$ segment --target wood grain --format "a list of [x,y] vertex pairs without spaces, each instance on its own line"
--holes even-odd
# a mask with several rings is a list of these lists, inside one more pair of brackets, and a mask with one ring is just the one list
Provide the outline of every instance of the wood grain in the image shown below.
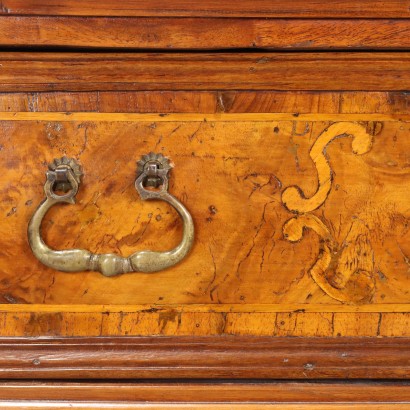
[[[123,313],[152,312],[162,310],[168,310],[180,313],[188,312],[191,313],[224,313],[228,312],[235,313],[305,313],[303,312],[315,313],[408,313],[408,304],[378,304],[374,303],[370,304],[328,304],[324,305],[304,304],[256,304],[224,304],[191,304],[187,305],[169,304],[146,304],[138,305],[132,304],[98,305],[83,304],[67,305],[59,304],[58,307],[59,312],[97,313]],[[0,312],[35,313],[55,313],[56,305],[40,304],[0,304]]]
[[128,113],[262,113],[326,114],[407,114],[410,107],[410,95],[407,91],[399,92],[321,92],[252,91],[151,91],[97,92],[53,92],[19,93],[0,93],[0,112],[83,112]]
[[[23,305],[15,304],[3,305],[1,336],[39,336],[44,335],[65,336],[94,335],[98,336],[137,335],[213,335],[228,334],[233,335],[320,336],[409,336],[409,317],[407,305],[379,303],[360,305],[300,303],[267,303],[213,304],[197,304],[170,305],[166,303],[135,306],[135,300],[128,305]],[[373,113],[394,122],[394,115],[408,113],[408,92],[331,92],[203,91],[199,92],[171,91],[137,92],[129,91],[118,93],[112,92],[52,93],[14,93],[0,94],[0,110],[4,112],[50,112],[51,116],[45,120],[67,120],[67,116],[51,114],[56,111],[68,111],[119,112],[119,116],[98,116],[95,120],[122,120],[122,113],[179,113],[174,119],[187,120],[181,113],[273,113],[271,120],[279,113],[286,113],[285,119],[293,121],[296,117],[292,114],[333,114],[333,120],[340,119],[339,113],[353,115],[362,120]],[[20,302],[11,293],[5,293],[7,303]],[[303,122],[298,122],[295,129],[297,133],[304,130]],[[148,120],[148,116],[131,116],[135,121]],[[164,121],[164,117],[153,116],[147,125],[157,120]],[[260,115],[255,115],[251,121],[260,121]],[[92,118],[87,112],[82,121]],[[204,117],[196,116],[196,120],[202,121]],[[394,114],[390,118],[385,114]],[[316,119],[325,117],[316,115]],[[13,119],[13,114],[7,119]]]
[[214,312],[211,304],[206,311],[195,311],[195,307],[187,312],[160,306],[145,306],[144,310],[134,312],[131,305],[118,313],[114,309],[98,307],[100,311],[78,311],[78,307],[72,305],[71,310],[49,305],[49,311],[45,312],[35,307],[17,310],[10,306],[3,305],[3,311],[0,315],[1,325],[0,337],[36,337],[47,336],[52,337],[125,336],[258,336],[281,337],[391,337],[410,337],[410,313],[389,313],[319,312],[313,313],[302,310],[297,311],[263,312],[254,311],[252,305],[248,306],[241,312],[222,311]]
[[240,90],[311,91],[315,90],[326,91],[406,91],[410,78],[410,55],[406,53],[304,53],[256,53],[214,54],[194,53],[184,54],[138,53],[108,54],[92,53],[88,54],[40,53],[0,53],[0,92],[33,91],[87,91],[178,90]]
[[197,50],[261,48],[267,49],[318,50],[334,49],[339,50],[360,49],[383,50],[391,49],[398,50],[405,50],[410,48],[410,19],[320,19],[316,20],[300,19],[256,19],[220,18],[162,18],[142,17],[138,18],[114,17],[16,16],[0,16],[0,46],[15,47],[44,47],[89,48],[173,50],[193,49]]
[[323,18],[327,17],[370,18],[410,18],[409,4],[407,0],[391,0],[387,1],[379,0],[295,0],[291,1],[281,0],[229,0],[222,2],[215,0],[206,0],[199,2],[188,0],[141,0],[137,1],[131,0],[125,0],[120,3],[110,0],[102,0],[98,2],[91,0],[64,0],[57,3],[53,0],[2,0],[0,10],[4,15],[45,15],[98,16],[209,16],[224,17],[228,16],[243,17],[293,17],[310,18],[314,17]]
[[102,403],[117,399],[121,400],[124,405],[145,402],[168,404],[174,403],[178,405],[185,403],[214,403],[219,405],[227,402],[232,404],[239,401],[259,404],[264,403],[288,404],[301,402],[315,404],[348,403],[352,406],[367,405],[365,403],[382,404],[387,402],[393,404],[410,402],[410,385],[405,382],[370,381],[366,382],[355,381],[337,382],[302,382],[298,383],[285,381],[279,382],[266,381],[262,382],[255,381],[246,383],[242,381],[232,382],[189,382],[169,383],[142,382],[136,383],[124,381],[120,383],[102,381],[98,383],[86,381],[79,383],[55,381],[28,382],[20,381],[2,381],[0,385],[1,406],[5,400],[29,400],[30,402],[48,400],[55,401],[64,399],[74,405],[82,401]]
[[65,401],[55,401],[51,402],[47,401],[25,401],[13,400],[13,401],[0,403],[4,409],[10,409],[31,410],[40,408],[44,409],[53,410],[73,409],[80,410],[98,409],[111,410],[169,410],[173,409],[202,410],[301,410],[370,410],[408,410],[410,405],[406,403],[317,403],[280,404],[270,403],[243,403],[233,402],[228,404],[222,403],[197,403],[193,404],[175,403],[124,403],[111,401],[102,403],[85,402],[69,403]]
[[128,337],[106,338],[41,338],[35,339],[9,338],[0,338],[0,377],[12,379],[20,378],[41,379],[53,378],[60,379],[172,379],[176,378],[189,379],[270,379],[330,379],[334,378],[361,379],[406,379],[410,377],[410,364],[408,354],[408,339],[403,338],[394,340],[363,338],[319,339],[312,338],[232,337],[211,337],[176,337],[132,338]]
[[[267,53],[75,53],[0,53],[0,159],[3,164],[0,180],[0,238],[0,378],[44,381],[0,384],[0,408],[81,408],[314,409],[409,409],[409,384],[386,379],[410,379],[408,349],[410,332],[408,194],[410,158],[408,154],[410,61],[408,53],[282,53],[278,50],[409,50],[410,3],[397,1],[239,1],[194,3],[186,0],[122,1],[0,1],[0,45],[4,47],[83,48],[138,50],[222,50],[267,48]],[[168,248],[181,236],[178,218],[164,205],[137,203],[135,216],[130,210],[137,198],[130,196],[137,157],[151,149],[170,154],[177,164],[170,189],[193,211],[199,233],[193,257],[174,269],[153,276],[129,275],[108,282],[94,274],[65,275],[45,268],[32,258],[24,238],[26,224],[42,194],[43,172],[49,156],[68,154],[80,159],[86,170],[77,213],[67,207],[52,211],[43,226],[46,240],[57,248],[73,246],[129,254],[135,247]],[[291,379],[302,383],[250,383],[249,379]],[[169,379],[166,383],[122,382],[139,379]],[[52,379],[93,381],[84,384],[46,381]],[[379,383],[346,382],[346,379],[380,379]],[[317,383],[326,379],[345,379],[345,383]],[[170,383],[188,378],[198,383]],[[203,383],[210,377],[222,383]]]
[[[114,122],[108,113],[106,122],[88,120],[59,122],[35,113],[25,113],[39,117],[34,121],[4,121],[1,128],[2,160],[8,164],[1,177],[3,187],[1,207],[5,220],[1,227],[5,240],[1,252],[1,292],[4,303],[97,304],[181,304],[221,303],[272,304],[302,303],[322,305],[335,304],[337,300],[347,303],[408,304],[408,207],[405,181],[409,178],[407,148],[409,126],[407,122],[387,121],[383,123],[356,124],[352,132],[352,122],[340,123],[332,138],[343,137],[325,147],[332,169],[336,170],[327,198],[313,214],[327,226],[338,259],[359,267],[350,272],[347,283],[328,285],[343,291],[346,299],[336,298],[309,268],[321,258],[320,243],[322,233],[306,232],[307,239],[291,243],[282,231],[295,212],[285,208],[284,189],[293,185],[301,186],[309,198],[322,183],[308,153],[330,123],[323,121],[304,122],[286,121],[241,121],[238,113],[233,121],[225,122],[224,118],[195,122],[184,120]],[[170,190],[184,202],[193,215],[197,230],[194,248],[190,256],[176,267],[153,275],[125,275],[115,278],[105,278],[93,272],[75,275],[57,273],[43,266],[30,254],[25,233],[28,221],[43,196],[44,163],[64,154],[78,158],[84,167],[84,185],[78,197],[77,213],[73,214],[72,206],[61,206],[51,210],[43,226],[45,241],[57,248],[82,248],[97,252],[112,252],[127,255],[138,249],[168,249],[178,242],[182,227],[177,216],[163,203],[141,203],[133,187],[136,156],[156,149],[171,157],[176,164]],[[360,136],[359,130],[373,141],[369,152],[357,152],[347,135]],[[365,268],[361,267],[364,259],[356,247],[360,238],[370,246],[371,264]],[[330,265],[324,268],[327,284],[335,273]],[[361,286],[363,269],[370,278]],[[135,216],[130,216],[130,203],[134,203]],[[352,247],[343,246],[344,241],[352,242]]]
[[108,113],[78,112],[74,113],[68,112],[1,112],[0,119],[3,121],[25,122],[38,120],[54,122],[67,122],[90,121],[104,123],[110,122],[117,123],[136,122],[145,123],[156,122],[160,123],[181,122],[201,123],[202,122],[220,122],[225,123],[248,122],[260,123],[264,122],[281,121],[289,121],[302,123],[319,121],[326,122],[350,122],[355,123],[368,122],[407,122],[410,120],[410,116],[408,113],[402,114],[340,114],[318,114],[282,113],[243,113],[239,114],[221,113],[212,114],[192,113],[177,114],[171,113],[167,114],[163,113],[156,114],[140,113]]

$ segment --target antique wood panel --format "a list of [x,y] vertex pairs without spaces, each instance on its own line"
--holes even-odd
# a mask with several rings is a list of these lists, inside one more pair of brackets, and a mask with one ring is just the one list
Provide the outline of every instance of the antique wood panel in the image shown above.
[[125,0],[120,3],[109,0],[104,0],[97,2],[90,0],[66,0],[57,2],[53,0],[2,0],[0,11],[6,15],[20,14],[29,15],[65,15],[106,16],[213,16],[224,17],[228,16],[243,17],[259,16],[266,17],[313,17],[386,18],[410,18],[409,4],[407,0],[295,0],[291,1],[281,0],[229,0],[222,2],[215,0],[207,0],[200,2],[188,0],[141,0],[137,1]]
[[[0,336],[196,336],[206,336],[207,341],[193,340],[186,357],[191,369],[181,367],[186,341],[173,337],[162,351],[170,361],[165,369],[152,362],[153,350],[158,349],[162,338],[153,339],[145,352],[136,339],[121,348],[120,339],[82,340],[61,348],[46,340],[4,340],[4,377],[96,377],[112,377],[113,366],[121,377],[217,377],[372,378],[407,378],[409,374],[407,349],[410,324],[408,288],[407,234],[408,208],[405,190],[407,174],[408,92],[344,92],[219,91],[194,91],[61,92],[0,94],[2,158],[10,169],[2,176],[4,224],[5,247],[0,259],[2,276]],[[49,219],[59,223],[43,227],[47,240],[59,247],[62,236],[67,247],[74,238],[91,248],[100,242],[101,249],[127,253],[140,245],[168,247],[180,237],[179,218],[154,204],[136,203],[139,212],[147,212],[145,223],[134,230],[121,210],[130,208],[126,192],[132,192],[136,155],[142,148],[171,153],[175,163],[172,188],[193,212],[202,244],[203,274],[192,276],[186,261],[167,272],[151,275],[127,275],[108,282],[97,273],[65,274],[44,268],[32,258],[25,239],[26,224],[37,202],[42,199],[46,156],[70,154],[80,159],[85,168],[83,196],[82,212],[75,214],[62,205]],[[344,244],[343,232],[353,231],[361,239],[355,251],[344,255],[362,263],[355,252],[371,242],[372,257],[363,274],[354,272],[350,289],[312,275],[311,269],[321,251],[327,251],[315,233],[306,231],[307,238],[293,244],[283,236],[283,225],[299,213],[286,208],[283,199],[287,186],[298,185],[310,196],[329,187],[328,181],[318,185],[318,177],[328,172],[326,164],[311,158],[313,147],[319,146],[331,169],[331,187],[325,202],[309,213],[325,223],[334,238],[323,243]],[[274,259],[260,243],[268,243],[273,234],[275,247],[289,247],[286,267],[299,262],[294,248],[309,249],[297,278],[275,268]],[[243,230],[233,264],[227,264],[220,250],[226,249],[225,234],[233,244],[229,229],[234,209],[239,209],[234,228]],[[206,192],[223,193],[224,202],[193,206]],[[105,235],[111,228],[126,236],[146,230],[136,243],[123,243],[115,231],[111,239]],[[226,346],[229,334],[239,343],[230,345],[236,360],[220,354],[218,342]],[[372,336],[396,338],[374,345],[374,340],[360,338],[350,343],[340,336]],[[119,346],[109,374],[100,369],[115,345]],[[201,171],[192,182],[203,189],[187,189],[194,173],[184,158],[190,158]],[[303,346],[288,338],[279,350],[270,336],[298,336]],[[98,210],[93,204],[93,190],[101,191],[112,201],[107,205],[97,199]],[[259,182],[264,173],[278,176],[283,185],[275,187],[270,177]],[[197,284],[206,277],[208,291],[191,292]],[[208,285],[214,280],[222,291],[218,300]],[[240,208],[248,202],[261,211],[249,213]],[[365,232],[352,226],[366,215]],[[256,341],[255,336],[267,336],[268,349]],[[92,151],[107,162],[102,165],[93,160]],[[275,287],[288,281],[291,286],[285,292]],[[201,367],[201,357],[204,364],[216,359],[214,368]],[[145,356],[153,367],[138,367]],[[235,364],[249,358],[249,366],[238,368]],[[251,222],[242,226],[238,222],[246,215]],[[278,361],[278,367],[257,365]],[[95,214],[104,225],[92,224]],[[247,153],[243,158],[235,153],[239,148]],[[370,179],[376,191],[368,193]],[[12,256],[20,248],[24,257]],[[292,354],[290,364],[282,355]],[[238,340],[243,336],[252,336],[252,340]],[[240,264],[240,279],[234,274]],[[276,149],[282,154],[281,158],[274,156]],[[117,195],[118,184],[125,184]],[[380,262],[390,269],[380,269]],[[200,243],[190,257],[199,251]],[[83,362],[89,356],[94,362]],[[179,157],[172,152],[178,147]]]
[[[285,0],[172,1],[39,1],[0,0],[0,47],[34,52],[0,52],[0,213],[0,378],[0,408],[155,409],[409,409],[410,342],[409,142],[410,122],[408,85],[410,81],[410,5],[409,1]],[[63,273],[43,266],[31,253],[26,237],[27,223],[44,194],[45,170],[53,158],[72,157],[81,163],[84,174],[76,205],[52,207],[41,227],[46,242],[56,249],[83,248],[99,253],[127,255],[139,249],[166,250],[177,244],[182,233],[181,221],[173,209],[162,202],[142,202],[134,189],[136,161],[151,150],[169,156],[175,165],[169,190],[188,207],[195,221],[195,244],[190,255],[175,267],[152,274],[134,273],[108,278],[95,272]],[[90,53],[36,53],[37,46],[45,51],[87,49]]]
[[[216,116],[185,115],[103,114],[3,113],[1,129],[2,158],[7,167],[2,173],[3,198],[1,205],[5,220],[1,227],[3,237],[8,239],[2,246],[1,269],[4,301],[40,304],[279,304],[359,304],[402,305],[400,312],[409,301],[408,262],[408,216],[407,185],[409,181],[408,122],[375,115],[368,122],[366,116],[345,115],[303,115],[297,117],[287,114],[220,114]],[[84,186],[78,197],[77,213],[73,214],[73,206],[54,207],[44,221],[44,237],[53,247],[89,249],[94,252],[130,254],[137,249],[165,250],[176,245],[181,234],[181,225],[176,214],[164,203],[140,202],[132,185],[135,178],[135,162],[142,154],[156,150],[171,157],[176,164],[170,189],[190,208],[197,227],[195,244],[190,256],[178,266],[155,274],[127,274],[113,278],[102,277],[95,273],[77,275],[59,274],[43,266],[30,254],[25,233],[31,215],[43,196],[44,164],[64,155],[79,158],[84,170]],[[135,208],[135,216],[129,213],[130,205]]]
[[[202,145],[236,146],[239,142],[252,151],[253,140],[261,143],[283,139],[297,146],[299,166],[305,166],[312,192],[317,188],[317,171],[309,156],[309,151],[326,127],[336,121],[350,126],[357,121],[362,121],[362,128],[372,132],[373,145],[367,154],[359,155],[352,153],[349,138],[335,140],[326,148],[335,181],[342,175],[346,179],[344,160],[355,158],[371,172],[377,163],[362,161],[369,155],[390,156],[383,166],[389,170],[389,181],[401,166],[400,185],[406,176],[406,150],[399,151],[406,143],[406,116],[408,112],[408,94],[404,92],[266,92],[208,91],[196,92],[168,91],[164,92],[149,92],[17,93],[0,95],[0,107],[3,121],[2,138],[8,138],[0,154],[9,156],[10,137],[22,141],[23,135],[29,135],[37,150],[42,146],[46,151],[53,146],[52,150],[60,155],[75,150],[81,152],[86,136],[97,146],[106,138],[111,139],[113,130],[121,136],[131,129],[134,136],[137,131],[149,149],[157,144],[161,136],[160,148],[168,146],[165,130],[172,125],[182,126],[172,134],[172,138],[187,139],[186,149],[195,148],[189,152],[193,161],[198,161]],[[360,303],[341,302],[325,293],[309,272],[310,265],[304,267],[303,280],[307,287],[293,285],[295,289],[315,290],[307,300],[302,300],[296,290],[293,297],[287,292],[275,295],[266,290],[264,283],[249,281],[242,285],[251,295],[236,294],[232,290],[232,277],[225,286],[226,298],[220,303],[210,298],[210,288],[203,294],[184,294],[182,289],[178,300],[174,297],[180,289],[167,287],[167,291],[172,293],[168,300],[141,299],[132,294],[133,289],[144,289],[144,294],[159,291],[157,276],[146,277],[147,286],[129,276],[120,279],[127,282],[128,299],[124,299],[124,288],[110,282],[111,292],[94,290],[94,295],[88,291],[83,295],[87,282],[100,283],[105,280],[94,273],[83,274],[80,287],[74,285],[70,274],[52,273],[49,269],[39,268],[34,275],[23,275],[30,285],[20,284],[21,276],[15,274],[15,267],[24,262],[25,258],[18,258],[17,265],[8,263],[10,255],[3,253],[2,262],[8,277],[2,283],[2,307],[0,332],[2,336],[55,336],[188,335],[265,335],[274,336],[409,336],[408,287],[406,280],[406,248],[394,258],[394,279],[389,275],[375,273],[372,281],[389,293],[370,291],[371,302]],[[12,231],[31,259],[25,240],[25,226],[36,202],[41,199],[44,168],[41,163],[37,170],[38,178],[35,197],[27,199],[29,205],[19,206],[4,201],[5,232]],[[264,183],[257,181],[249,186],[250,200],[264,204],[268,194],[277,201],[286,222],[293,214],[285,209],[281,198],[285,187],[264,193],[269,184],[259,190]],[[177,218],[169,214],[168,219],[155,220],[155,228],[175,223],[171,238],[158,236],[153,228],[151,243],[162,239],[165,245],[173,238],[177,242],[180,228]],[[221,212],[216,204],[207,204],[199,221],[209,233]],[[311,240],[294,245],[283,237],[280,229],[276,233],[282,246],[311,246],[311,264],[320,248],[313,248],[314,235],[310,234]],[[246,272],[260,272],[261,255],[250,253],[253,262],[246,266]],[[295,184],[300,184],[295,153],[291,151],[287,167],[295,173]],[[332,186],[330,197],[334,196],[334,204],[325,211],[332,214],[332,209],[340,209],[340,190]],[[273,292],[276,277],[270,273],[272,265],[267,264],[263,269]],[[118,145],[140,144],[140,140],[122,136],[118,141]],[[108,215],[116,212],[115,207],[102,212],[111,219],[111,228],[118,229],[118,221]],[[8,163],[19,164],[21,174],[18,179],[23,182],[26,174],[18,158]],[[81,225],[69,229],[83,229],[84,239],[88,236],[88,224],[83,221]],[[80,117],[52,111],[86,111]],[[404,274],[397,287],[391,285],[401,268]],[[242,256],[246,256],[253,243],[244,240]],[[102,245],[109,249],[116,250],[115,242],[103,240]],[[129,179],[134,179],[134,156],[130,162]],[[5,187],[16,178],[10,174],[4,175]],[[70,288],[77,289],[76,299],[68,300]],[[209,158],[209,170],[215,170],[216,158]],[[262,211],[254,225],[255,233],[260,228]],[[408,216],[404,213],[403,222],[397,221],[397,227],[405,227]],[[71,215],[70,210],[61,208],[54,213]],[[55,226],[46,233],[58,238]],[[213,277],[214,271],[208,266],[205,276]],[[173,189],[178,189],[179,177],[175,176]],[[27,273],[32,269],[31,261],[23,270]],[[53,288],[57,284],[62,292],[55,294]],[[383,195],[386,191],[386,182],[381,182]],[[194,115],[195,113],[218,114],[213,116]],[[211,257],[208,248],[200,254]],[[51,300],[58,294],[67,299]],[[124,222],[124,234],[129,235],[129,230]],[[17,222],[22,211],[25,221]],[[284,123],[284,127],[276,124],[276,118]],[[155,278],[155,287],[150,286],[151,278]],[[230,143],[230,128],[235,137]],[[408,235],[399,239],[406,244]],[[162,114],[139,115],[138,112]],[[236,266],[242,261],[239,252]],[[181,113],[163,117],[164,113]],[[319,218],[327,215],[315,211]],[[383,153],[385,142],[390,148]],[[234,165],[232,170],[240,169],[241,165]],[[97,243],[100,230],[94,234]],[[29,177],[26,187],[33,185]],[[354,176],[356,186],[361,181]],[[173,269],[179,273],[182,265]],[[239,115],[220,115],[225,112]],[[246,137],[251,126],[253,133]],[[270,117],[259,113],[273,113]],[[122,206],[129,206],[125,198]],[[52,284],[48,292],[45,284]],[[405,162],[393,163],[398,158]],[[15,188],[12,195],[19,195]],[[406,204],[405,195],[400,199]],[[114,190],[109,194],[116,198]],[[18,148],[13,155],[19,155]],[[58,278],[53,284],[53,276]],[[115,111],[118,115],[108,114]],[[247,231],[248,240],[252,239]],[[148,223],[147,232],[151,229]]]
[[27,47],[82,47],[103,49],[107,48],[167,50],[195,49],[195,50],[263,48],[300,50],[358,49],[382,50],[391,48],[397,50],[410,49],[410,19],[324,19],[312,20],[306,19],[206,18],[114,17],[19,16],[0,16],[0,46]]
[[300,52],[288,53],[216,53],[212,54],[198,53],[56,53],[10,53],[0,53],[0,91],[6,92],[27,91],[87,91],[182,90],[190,91],[197,90],[225,90],[326,91],[406,91],[410,82],[410,53],[368,53],[364,52],[350,53],[346,52],[334,53],[327,52],[305,53]]

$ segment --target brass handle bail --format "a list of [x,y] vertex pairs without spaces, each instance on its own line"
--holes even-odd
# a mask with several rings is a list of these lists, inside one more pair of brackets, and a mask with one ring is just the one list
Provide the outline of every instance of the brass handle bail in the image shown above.
[[[179,245],[170,251],[158,252],[149,250],[136,252],[128,257],[124,257],[114,254],[95,254],[83,249],[61,250],[55,250],[48,247],[41,237],[41,223],[48,210],[54,205],[60,203],[66,203],[73,204],[81,182],[82,171],[78,163],[73,159],[65,157],[55,160],[49,165],[49,169],[46,173],[47,177],[44,187],[46,198],[42,201],[30,220],[28,228],[28,237],[30,246],[37,259],[50,268],[65,272],[94,271],[99,271],[106,276],[113,276],[128,272],[154,272],[166,269],[180,262],[189,252],[192,246],[194,238],[194,227],[192,217],[184,205],[168,192],[168,176],[172,166],[169,160],[161,154],[151,153],[143,156],[138,163],[137,177],[135,182],[135,186],[142,200],[162,200],[174,207],[183,221],[183,236]],[[61,195],[57,191],[64,191]]]

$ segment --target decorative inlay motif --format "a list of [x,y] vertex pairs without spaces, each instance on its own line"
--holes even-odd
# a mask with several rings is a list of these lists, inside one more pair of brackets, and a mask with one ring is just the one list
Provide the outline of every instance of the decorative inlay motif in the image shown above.
[[321,206],[325,201],[330,191],[333,178],[332,172],[326,156],[326,148],[334,139],[348,136],[353,137],[352,146],[353,153],[357,155],[362,155],[370,150],[372,143],[372,137],[362,125],[353,123],[344,123],[342,122],[333,124],[322,132],[314,144],[310,152],[310,156],[316,167],[318,175],[318,188],[315,194],[310,198],[306,198],[302,190],[296,186],[291,186],[285,189],[282,195],[282,201],[288,210],[298,213],[304,213],[312,211]]
[[320,245],[319,254],[316,261],[310,270],[311,277],[327,295],[339,301],[351,303],[364,303],[370,301],[375,289],[373,273],[374,267],[374,257],[369,238],[369,233],[365,225],[358,220],[354,220],[342,244],[338,243],[332,235],[328,226],[316,216],[308,213],[317,209],[324,204],[332,187],[333,175],[326,153],[326,148],[335,138],[352,137],[352,152],[357,155],[363,155],[371,149],[373,139],[372,136],[380,130],[379,124],[369,124],[367,128],[361,124],[340,122],[333,124],[323,131],[313,145],[310,151],[310,156],[315,165],[318,175],[318,187],[316,193],[308,199],[297,185],[288,187],[282,193],[282,201],[288,210],[298,214],[286,222],[283,227],[284,237],[293,243],[302,239],[305,228],[311,229],[320,236]]

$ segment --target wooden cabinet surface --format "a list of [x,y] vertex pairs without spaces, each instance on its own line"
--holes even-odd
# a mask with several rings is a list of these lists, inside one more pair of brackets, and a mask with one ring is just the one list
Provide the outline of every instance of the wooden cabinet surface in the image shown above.
[[[191,3],[187,1],[125,2],[120,6],[111,2],[43,1],[39,3],[7,0],[0,9],[0,110],[0,213],[0,378],[0,407],[36,408],[50,400],[48,408],[198,408],[307,408],[409,408],[410,266],[409,202],[410,168],[410,43],[410,5],[405,2],[248,1]],[[67,156],[78,161],[83,175],[73,204],[55,204],[43,218],[41,235],[53,250],[85,249],[96,254],[128,255],[140,250],[166,251],[176,246],[183,235],[183,221],[173,207],[161,200],[142,201],[135,187],[138,159],[152,151],[172,160],[168,189],[190,212],[195,228],[192,250],[176,266],[155,273],[131,272],[109,277],[95,271],[62,272],[42,264],[31,251],[27,235],[29,222],[43,198],[48,164]]]

